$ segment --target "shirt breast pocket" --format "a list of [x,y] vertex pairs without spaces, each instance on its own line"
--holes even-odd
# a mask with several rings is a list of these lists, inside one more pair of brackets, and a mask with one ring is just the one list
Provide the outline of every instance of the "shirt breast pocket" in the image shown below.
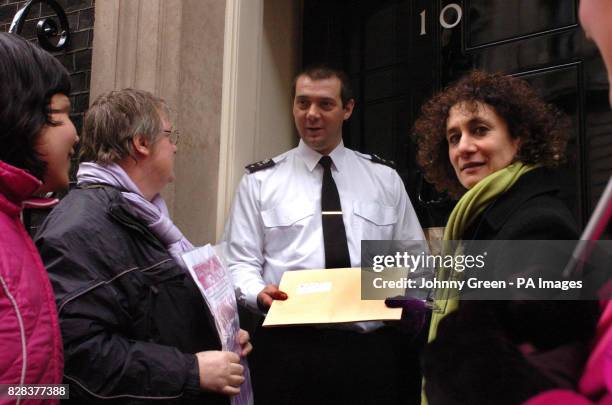
[[353,204],[353,225],[356,231],[360,233],[363,240],[391,240],[393,237],[393,230],[398,220],[398,216],[394,207],[381,204],[377,202],[371,202],[355,201]]
[[280,204],[272,209],[261,211],[262,218],[265,236],[268,248],[276,249],[289,248],[293,244],[299,243],[300,236],[312,219],[315,209],[313,204],[297,202]]

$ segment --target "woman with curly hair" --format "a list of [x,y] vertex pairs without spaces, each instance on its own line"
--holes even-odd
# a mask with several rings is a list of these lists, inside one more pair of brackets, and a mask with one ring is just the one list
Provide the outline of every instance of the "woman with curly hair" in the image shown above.
[[[445,240],[481,241],[498,240],[573,240],[578,238],[578,230],[571,212],[558,196],[559,188],[553,181],[555,168],[564,162],[567,142],[566,119],[556,108],[543,102],[529,85],[521,79],[478,71],[473,71],[429,100],[422,108],[422,114],[415,124],[418,147],[418,163],[422,166],[425,176],[437,189],[459,199],[449,218],[444,235]],[[430,337],[424,360],[425,390],[429,404],[518,404],[538,392],[551,388],[571,386],[583,362],[587,343],[592,335],[597,312],[595,302],[517,300],[493,301],[450,300],[444,308],[444,313],[435,313],[432,318]],[[487,275],[505,273],[495,266],[502,262],[516,273],[523,271],[517,258],[496,251],[498,256],[486,258],[495,265],[486,269]]]
[[[564,162],[568,135],[566,131],[567,118],[553,106],[540,100],[532,88],[523,80],[499,74],[489,74],[479,71],[474,71],[455,84],[438,94],[423,106],[421,117],[415,122],[415,132],[418,138],[418,163],[424,170],[425,178],[435,186],[438,191],[447,191],[451,197],[460,197],[481,179],[513,163],[520,162],[526,165],[538,165],[554,169]],[[493,130],[494,134],[501,137],[494,143],[505,152],[501,154],[494,153],[492,162],[488,161],[479,166],[474,158],[479,156],[470,150],[478,147],[478,142],[465,142],[482,138],[492,130],[485,125],[475,125],[473,137],[464,137],[462,142],[461,124],[481,124],[488,120],[497,125]],[[466,162],[466,156],[475,161]],[[469,163],[469,170],[462,166]],[[488,154],[490,150],[486,149],[482,153]]]

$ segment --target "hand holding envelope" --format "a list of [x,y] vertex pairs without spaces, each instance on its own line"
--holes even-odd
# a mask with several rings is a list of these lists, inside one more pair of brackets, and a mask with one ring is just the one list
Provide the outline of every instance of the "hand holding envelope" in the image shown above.
[[382,300],[361,300],[361,268],[345,268],[340,269],[305,270],[289,271],[284,273],[279,286],[280,292],[286,292],[288,298],[283,301],[274,299],[264,322],[263,327],[271,326],[351,322],[377,320],[401,320],[402,308],[387,308]]
[[267,312],[271,305],[274,300],[279,300],[283,301],[288,298],[287,294],[279,289],[277,285],[273,284],[267,284],[257,296],[257,304],[259,308],[263,313]]
[[406,335],[416,337],[426,323],[427,317],[427,312],[430,311],[425,302],[419,299],[401,296],[394,297],[385,299],[385,305],[390,308],[401,308],[402,310],[401,318],[399,324],[399,329]]

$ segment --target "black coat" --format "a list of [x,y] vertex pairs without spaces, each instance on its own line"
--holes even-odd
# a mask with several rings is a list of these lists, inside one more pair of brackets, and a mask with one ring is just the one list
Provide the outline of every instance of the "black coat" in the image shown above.
[[490,204],[482,215],[472,223],[463,236],[463,240],[576,240],[579,235],[576,223],[572,214],[564,203],[559,197],[560,187],[553,182],[557,173],[541,168],[529,172],[524,175],[505,193]]
[[[426,380],[426,391],[430,405],[477,404],[519,404],[542,390],[558,387],[571,388],[577,381],[581,366],[586,357],[586,347],[594,333],[598,312],[597,301],[540,301],[519,299],[511,301],[460,301],[459,308],[440,321],[436,339],[427,346],[424,356],[424,372]],[[463,240],[531,240],[574,240],[579,237],[573,216],[558,195],[559,189],[552,181],[554,173],[544,169],[536,169],[522,176],[513,187],[489,205],[464,233]],[[522,255],[498,248],[495,263],[513,266],[520,272]],[[566,257],[556,258],[559,263],[566,263],[572,251],[568,251]],[[563,271],[562,265],[556,267],[556,271]]]
[[207,350],[220,350],[221,346],[210,312],[192,279],[169,255],[162,244],[130,211],[130,206],[115,188],[73,189],[47,218],[35,239],[54,288],[64,346],[65,363],[64,382],[70,384],[70,399],[119,403],[178,403],[229,404],[228,397],[202,392],[199,388],[199,372],[195,352]]

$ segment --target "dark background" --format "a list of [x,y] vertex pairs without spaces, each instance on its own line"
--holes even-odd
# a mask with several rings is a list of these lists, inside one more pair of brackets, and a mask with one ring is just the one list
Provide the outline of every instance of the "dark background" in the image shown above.
[[[443,226],[453,204],[423,181],[415,162],[415,146],[410,131],[423,102],[435,92],[473,68],[521,76],[534,85],[544,99],[555,104],[570,116],[572,121],[568,163],[560,172],[564,198],[582,226],[586,223],[612,172],[612,115],[608,101],[607,78],[603,62],[594,44],[586,39],[578,21],[578,0],[465,0],[461,1],[417,0],[346,1],[342,0],[304,0],[303,63],[327,62],[348,72],[356,91],[357,108],[345,130],[345,145],[366,153],[374,153],[395,161],[423,226]],[[452,28],[443,28],[439,21],[440,12],[451,3],[461,7],[462,14],[459,24]],[[449,8],[444,13],[445,22],[451,24],[459,19],[456,9]]]

